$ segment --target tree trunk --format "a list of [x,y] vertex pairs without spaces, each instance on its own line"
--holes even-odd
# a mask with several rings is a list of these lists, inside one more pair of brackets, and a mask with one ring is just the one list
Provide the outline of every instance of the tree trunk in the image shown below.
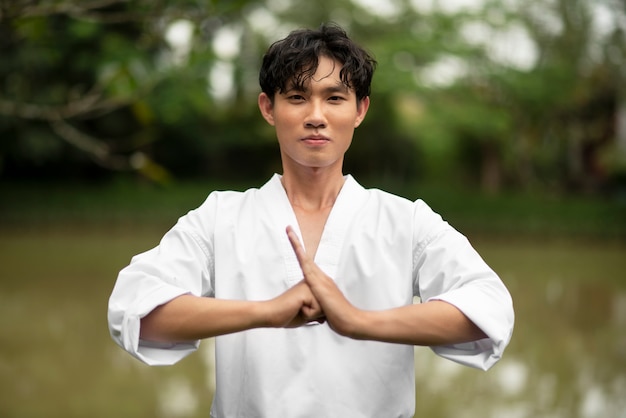
[[483,191],[489,194],[496,194],[501,190],[502,180],[502,168],[499,149],[496,145],[490,142],[485,142],[482,146],[481,177],[481,187]]

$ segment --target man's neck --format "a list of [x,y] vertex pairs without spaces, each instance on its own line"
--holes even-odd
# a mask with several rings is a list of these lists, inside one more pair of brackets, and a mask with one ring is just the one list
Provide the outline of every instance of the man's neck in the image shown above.
[[308,169],[306,172],[300,172],[296,173],[286,170],[281,179],[284,188],[292,206],[311,212],[327,209],[333,206],[342,187],[345,180],[341,170]]

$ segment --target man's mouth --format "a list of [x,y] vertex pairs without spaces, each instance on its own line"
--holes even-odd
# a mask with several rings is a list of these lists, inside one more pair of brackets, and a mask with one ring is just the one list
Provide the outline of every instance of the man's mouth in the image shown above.
[[321,135],[311,135],[306,137],[302,138],[302,141],[310,145],[323,145],[331,141],[328,137]]

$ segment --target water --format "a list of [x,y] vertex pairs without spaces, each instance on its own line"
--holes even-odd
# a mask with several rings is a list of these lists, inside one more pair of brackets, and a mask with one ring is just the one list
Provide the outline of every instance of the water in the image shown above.
[[[106,325],[106,304],[117,271],[127,263],[131,256],[154,245],[162,232],[150,229],[134,231],[93,229],[69,230],[58,228],[40,232],[0,232],[0,417],[207,417],[214,387],[212,340],[205,341],[198,352],[172,367],[150,368],[131,358],[110,340]],[[513,339],[502,361],[488,372],[469,369],[438,358],[427,348],[416,348],[417,417],[505,417],[576,417],[589,418],[626,417],[626,302],[626,245],[618,243],[557,240],[503,240],[482,238],[474,240],[474,244],[507,284],[513,295],[517,318]]]

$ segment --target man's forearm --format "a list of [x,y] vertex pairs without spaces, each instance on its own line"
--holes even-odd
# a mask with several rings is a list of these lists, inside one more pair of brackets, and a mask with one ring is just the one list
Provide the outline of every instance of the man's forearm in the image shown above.
[[352,323],[347,328],[351,334],[346,336],[357,339],[363,339],[424,346],[446,345],[479,340],[486,337],[483,331],[479,328],[456,307],[446,302],[440,301],[433,301],[421,304],[417,304],[381,311],[360,311],[347,321]]
[[352,305],[339,289],[334,281],[321,270],[303,248],[293,228],[288,227],[286,232],[300,265],[305,278],[315,298],[320,305],[330,327],[338,333],[350,338],[416,345],[434,346],[474,341],[487,337],[484,333],[457,308],[449,303],[441,301],[433,301],[421,304],[415,304],[382,311],[363,311]]
[[140,338],[148,341],[170,342],[191,341],[240,331],[258,327],[266,326],[262,302],[225,300],[187,295],[182,295],[156,308],[145,317],[141,319]]
[[314,320],[324,321],[323,314],[308,285],[303,280],[274,298],[266,301],[227,300],[189,295],[182,295],[156,308],[141,320],[140,337],[145,340],[167,342],[192,341],[262,327],[297,327]]

